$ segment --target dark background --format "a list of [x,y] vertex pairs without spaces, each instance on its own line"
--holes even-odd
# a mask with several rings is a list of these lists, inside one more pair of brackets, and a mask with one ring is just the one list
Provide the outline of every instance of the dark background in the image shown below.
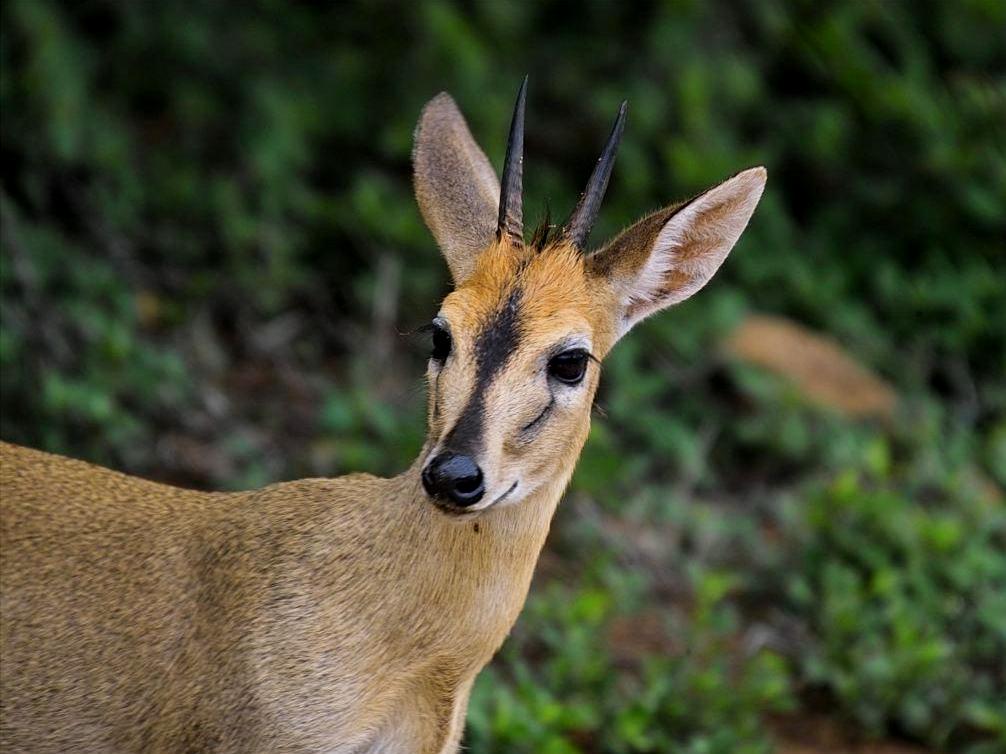
[[864,737],[982,754],[1006,748],[1006,104],[1006,4],[998,0],[802,2],[345,2],[341,3],[7,0],[0,33],[2,129],[0,353],[3,439],[95,461],[147,477],[207,489],[242,488],[300,476],[402,471],[422,444],[425,337],[407,335],[432,316],[449,278],[412,198],[409,159],[413,127],[424,101],[450,90],[490,158],[499,167],[516,86],[530,74],[525,181],[527,219],[565,216],[586,179],[621,99],[629,99],[629,126],[594,238],[597,243],[640,215],[759,163],[769,167],[769,189],[734,254],[700,296],[640,326],[607,360],[590,440],[547,547],[529,604],[513,636],[475,690],[466,741],[473,752],[731,752],[856,750]]

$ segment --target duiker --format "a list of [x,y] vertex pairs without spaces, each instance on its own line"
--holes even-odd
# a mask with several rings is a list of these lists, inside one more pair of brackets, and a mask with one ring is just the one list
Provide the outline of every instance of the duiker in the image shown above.
[[362,474],[288,482],[237,494],[202,493],[163,486],[79,462],[5,444],[2,451],[2,655],[1,746],[5,752],[454,752],[459,745],[472,681],[504,641],[522,607],[552,516],[585,441],[602,358],[633,325],[654,312],[688,298],[709,281],[747,225],[766,183],[764,168],[749,169],[685,203],[651,213],[594,252],[585,246],[609,178],[625,119],[624,104],[581,199],[560,231],[526,242],[521,221],[525,83],[518,94],[501,184],[450,96],[440,93],[425,106],[415,134],[414,184],[421,212],[446,259],[455,285],[432,320],[427,439],[412,468],[389,480]]

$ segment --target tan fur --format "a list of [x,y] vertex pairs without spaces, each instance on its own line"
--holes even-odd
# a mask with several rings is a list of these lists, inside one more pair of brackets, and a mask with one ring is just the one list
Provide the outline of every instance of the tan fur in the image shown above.
[[443,91],[424,107],[415,134],[413,156],[415,194],[424,219],[433,234],[445,257],[455,283],[460,283],[467,277],[478,252],[487,247],[495,236],[497,213],[500,195],[500,184],[488,159],[474,140],[464,119],[452,98]]
[[[506,636],[523,603],[554,503],[529,500],[527,509],[505,508],[485,514],[475,526],[448,518],[428,503],[413,470],[389,481],[363,475],[291,482],[241,494],[204,494],[158,485],[82,463],[3,443],[2,454],[2,725],[0,748],[6,751],[379,751],[386,739],[398,737],[401,751],[439,751],[460,736],[460,696]],[[556,485],[541,495],[557,499],[561,490]]]
[[[3,751],[242,752],[454,752],[460,740],[469,691],[477,674],[497,650],[519,614],[554,511],[586,438],[600,367],[593,361],[579,386],[557,386],[546,374],[550,353],[570,342],[602,358],[626,329],[626,302],[668,295],[640,288],[639,271],[664,250],[655,240],[676,214],[670,209],[644,220],[596,256],[586,258],[563,241],[539,250],[492,241],[473,249],[469,213],[482,212],[477,228],[493,221],[484,170],[450,152],[470,154],[475,141],[424,137],[438,108],[452,134],[468,132],[453,103],[438,98],[425,110],[417,147],[417,194],[459,285],[443,302],[439,316],[450,324],[454,347],[444,364],[430,363],[429,437],[413,467],[391,480],[362,475],[296,481],[234,494],[201,493],[159,485],[72,460],[6,444],[0,445],[0,747]],[[520,292],[520,337],[484,393],[485,423],[478,463],[485,474],[486,502],[453,516],[434,506],[422,487],[419,471],[457,421],[475,386],[477,334],[515,290]],[[717,267],[753,208],[749,195],[737,208],[695,213],[685,230],[698,241],[682,253],[690,265],[712,254]],[[457,169],[456,185],[440,196],[433,173]],[[547,419],[530,434],[525,427],[547,406]]]

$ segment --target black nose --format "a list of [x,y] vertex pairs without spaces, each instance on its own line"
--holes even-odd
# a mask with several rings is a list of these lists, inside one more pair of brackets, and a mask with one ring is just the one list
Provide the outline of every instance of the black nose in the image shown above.
[[432,459],[426,466],[422,473],[422,481],[425,489],[431,496],[450,501],[460,506],[465,507],[473,505],[481,499],[484,493],[483,474],[477,464],[468,456],[447,452],[443,452]]

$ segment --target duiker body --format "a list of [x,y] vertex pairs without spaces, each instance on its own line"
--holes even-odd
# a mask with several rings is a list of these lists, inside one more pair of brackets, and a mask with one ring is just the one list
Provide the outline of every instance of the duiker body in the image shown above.
[[2,548],[0,552],[0,749],[15,751],[451,752],[457,749],[472,681],[503,641],[521,610],[552,516],[585,440],[602,357],[641,318],[691,295],[708,281],[743,231],[764,188],[764,169],[750,169],[686,203],[650,214],[594,253],[584,247],[605,189],[624,122],[624,106],[581,200],[560,233],[526,245],[522,229],[521,180],[525,86],[518,96],[501,185],[450,97],[441,93],[425,107],[417,129],[414,159],[416,192],[421,211],[448,262],[455,284],[433,322],[433,351],[429,364],[428,437],[412,468],[391,480],[365,475],[295,481],[237,494],[210,494],[170,488],[79,462],[9,445],[2,448]]

